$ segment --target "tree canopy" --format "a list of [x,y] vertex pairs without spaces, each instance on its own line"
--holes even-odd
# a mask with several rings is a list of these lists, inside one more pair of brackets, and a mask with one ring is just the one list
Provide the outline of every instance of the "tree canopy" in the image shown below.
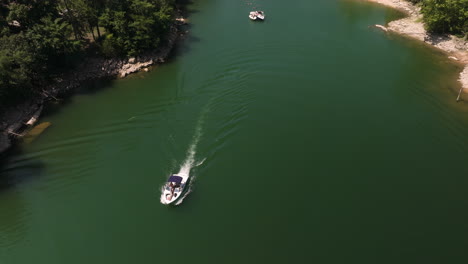
[[428,31],[435,33],[446,33],[460,35],[464,36],[468,35],[468,0],[409,0],[413,3],[420,3],[423,15],[424,15],[424,22]]

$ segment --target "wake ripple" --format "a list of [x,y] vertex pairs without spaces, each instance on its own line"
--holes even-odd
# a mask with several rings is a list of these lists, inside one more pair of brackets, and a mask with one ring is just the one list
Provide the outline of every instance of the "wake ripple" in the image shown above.
[[204,159],[197,163],[195,159],[196,155],[197,147],[201,138],[203,134],[203,127],[205,120],[206,116],[210,109],[211,101],[210,101],[201,113],[196,125],[194,135],[191,143],[187,151],[186,157],[180,168],[179,172],[176,174],[183,176],[188,176],[188,184],[187,188],[184,193],[183,196],[176,201],[175,205],[180,205],[184,200],[193,190],[193,185],[195,181],[195,175],[190,176],[190,172],[192,168],[199,166],[206,160]]

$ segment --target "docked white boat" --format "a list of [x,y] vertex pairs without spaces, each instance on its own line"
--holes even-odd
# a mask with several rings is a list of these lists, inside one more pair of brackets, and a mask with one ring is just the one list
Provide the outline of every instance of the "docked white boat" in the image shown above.
[[170,204],[174,202],[180,198],[181,197],[188,179],[189,175],[181,175],[173,174],[175,175],[171,175],[166,183],[162,188],[162,192],[160,200],[162,204]]
[[263,11],[253,11],[249,13],[249,17],[250,19],[255,21],[256,20],[262,20],[262,22],[265,18],[265,15]]

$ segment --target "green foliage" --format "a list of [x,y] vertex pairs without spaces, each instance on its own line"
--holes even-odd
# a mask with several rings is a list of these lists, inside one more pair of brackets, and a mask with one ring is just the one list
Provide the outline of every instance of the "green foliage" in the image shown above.
[[162,35],[166,32],[173,17],[173,8],[166,1],[154,0],[122,0],[114,3],[111,7],[106,8],[100,19],[101,25],[105,27],[108,32],[113,36],[113,44],[115,48],[122,51],[125,55],[134,56],[145,50],[156,48],[160,42]]
[[102,43],[101,50],[103,54],[107,57],[112,57],[121,56],[122,54],[122,50],[117,47],[119,46],[116,39],[113,35],[114,34],[107,34],[105,37],[105,38]]
[[468,35],[468,0],[424,0],[422,3],[422,10],[424,17],[424,21],[427,28],[430,32],[439,33],[461,34]]
[[39,20],[46,16],[50,16],[56,19],[59,15],[57,8],[57,3],[53,0],[43,0],[39,1],[29,0],[22,0],[10,1],[2,0],[3,8],[7,8],[3,12],[7,22],[11,25],[15,20],[21,25],[18,27],[10,27],[10,31],[11,30],[16,33],[20,30],[24,31],[35,25]]
[[22,33],[9,36],[3,36],[0,40],[0,99],[4,99],[8,97],[16,98],[25,96],[30,94],[33,84],[33,80],[35,77],[31,66],[35,64],[33,52],[24,34]]
[[49,17],[44,17],[46,18],[41,19],[41,24],[35,25],[28,33],[29,40],[31,41],[33,46],[42,54],[48,57],[60,56],[77,51],[81,46],[81,40],[71,40],[69,37],[71,33],[71,26],[63,21],[59,18],[53,20]]

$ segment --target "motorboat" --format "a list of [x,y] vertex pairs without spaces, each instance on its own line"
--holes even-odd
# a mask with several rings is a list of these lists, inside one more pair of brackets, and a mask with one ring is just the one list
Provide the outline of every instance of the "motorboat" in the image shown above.
[[166,183],[162,188],[162,192],[160,200],[162,204],[170,204],[174,202],[180,198],[181,197],[188,179],[188,175],[182,175],[174,174],[169,177],[169,178]]
[[249,13],[249,17],[250,19],[255,21],[256,20],[262,20],[262,22],[265,18],[265,15],[263,11],[253,11]]
[[265,15],[263,11],[256,11],[257,13],[257,18],[261,20],[264,20],[265,19]]
[[257,20],[257,16],[255,11],[253,11],[249,13],[249,18],[252,20]]

